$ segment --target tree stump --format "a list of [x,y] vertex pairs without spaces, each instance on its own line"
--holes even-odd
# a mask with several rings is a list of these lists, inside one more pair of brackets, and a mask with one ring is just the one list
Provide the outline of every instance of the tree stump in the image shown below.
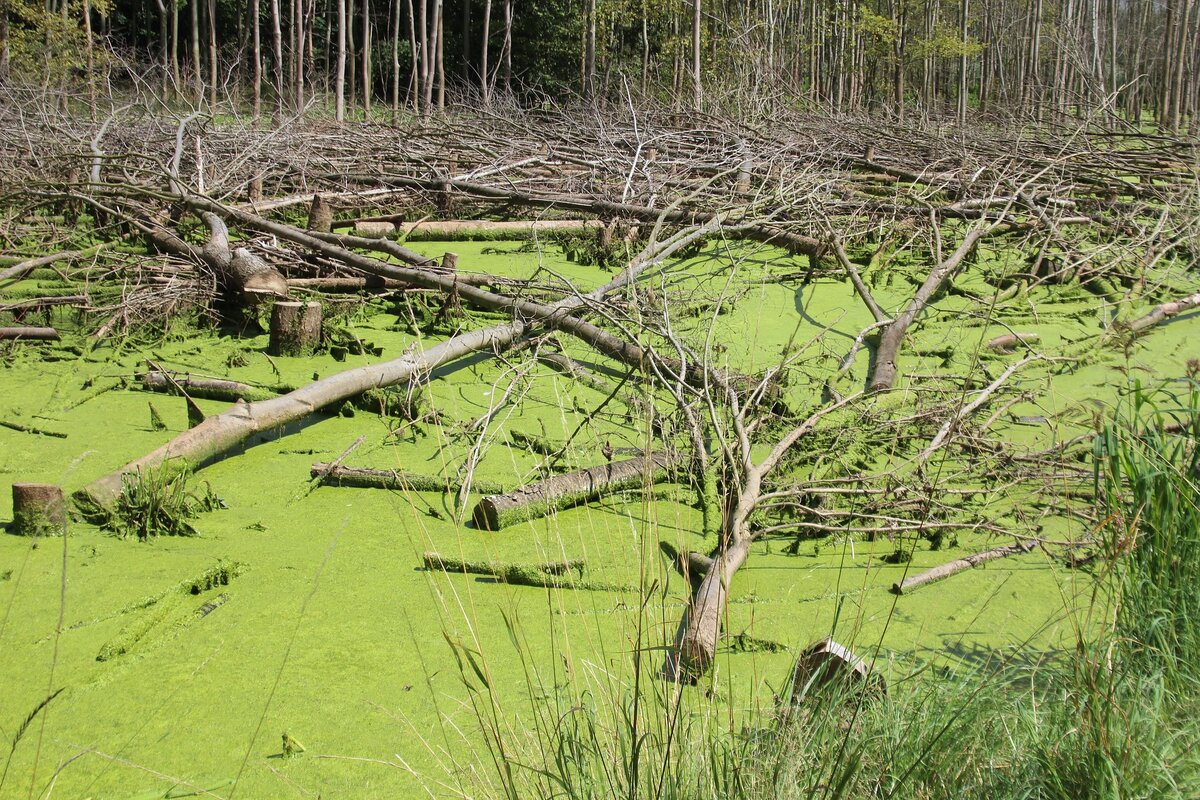
[[452,273],[457,272],[458,254],[451,252],[446,252],[443,256],[441,265],[444,271]]
[[327,233],[331,232],[333,219],[333,212],[331,204],[318,194],[313,196],[309,210],[308,229],[314,231]]
[[57,536],[65,533],[67,522],[67,510],[64,494],[60,486],[49,484],[26,483],[12,484],[13,516],[12,532],[18,535],[31,536]]
[[270,327],[270,337],[268,351],[271,355],[284,356],[310,356],[320,344],[322,315],[320,303],[276,302],[273,306]]

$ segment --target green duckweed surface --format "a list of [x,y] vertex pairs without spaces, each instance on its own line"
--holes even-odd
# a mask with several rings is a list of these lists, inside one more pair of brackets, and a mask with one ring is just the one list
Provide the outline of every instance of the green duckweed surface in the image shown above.
[[[452,793],[457,769],[488,766],[469,750],[479,728],[448,640],[473,648],[515,730],[541,692],[620,686],[630,677],[637,643],[670,639],[686,600],[688,586],[670,567],[657,545],[708,551],[693,491],[681,487],[627,493],[489,534],[462,524],[472,508],[450,495],[323,487],[309,479],[310,464],[334,460],[360,436],[366,437],[345,464],[453,476],[477,452],[476,475],[514,487],[538,478],[546,458],[511,442],[510,431],[572,444],[562,459],[567,467],[599,463],[603,445],[634,452],[653,442],[649,420],[599,407],[606,394],[515,351],[502,360],[475,357],[441,370],[421,390],[440,418],[416,423],[359,409],[319,415],[294,429],[262,437],[198,473],[228,505],[193,520],[200,536],[137,542],[76,522],[64,540],[0,535],[0,739],[0,761],[8,761],[1,796],[157,797],[179,783],[243,797],[415,797],[421,786]],[[902,576],[1009,539],[983,533],[960,534],[938,552],[920,542],[909,565],[883,562],[897,543],[835,532],[786,552],[790,540],[763,540],[734,583],[726,631],[784,644],[790,651],[721,649],[714,684],[685,690],[741,711],[781,687],[798,649],[831,633],[863,650],[879,645],[881,667],[899,673],[924,660],[951,668],[980,663],[1000,652],[1050,652],[1071,639],[1075,599],[1091,595],[1093,579],[1038,551],[999,561],[898,599],[887,589]],[[130,378],[148,359],[171,369],[267,385],[295,385],[359,364],[392,358],[439,337],[414,337],[395,303],[377,302],[347,317],[345,327],[383,354],[267,359],[265,335],[238,338],[208,329],[179,331],[156,345],[89,350],[80,335],[56,346],[24,344],[6,349],[0,373],[0,419],[67,434],[59,439],[0,427],[0,482],[45,481],[74,490],[158,446],[188,426],[182,399],[140,391]],[[1007,331],[1037,333],[1038,351],[1061,359],[1030,363],[1013,380],[1025,394],[997,418],[992,432],[1034,450],[1086,431],[1132,380],[1169,381],[1183,377],[1198,323],[1185,315],[1126,346],[1096,343],[1113,310],[1107,301],[1074,285],[1044,289],[997,305],[1007,326],[986,323],[988,285],[965,280],[925,315],[905,346],[900,390],[874,401],[903,415],[932,402],[967,396],[959,376],[974,375],[974,391],[1024,354],[992,354],[982,344]],[[847,283],[832,278],[763,280],[805,270],[808,263],[757,247],[712,243],[685,265],[673,261],[627,309],[632,317],[669,295],[725,292],[737,302],[728,314],[680,314],[677,328],[732,367],[749,372],[777,363],[784,348],[803,345],[802,366],[784,392],[793,408],[809,408],[869,317]],[[525,562],[585,559],[589,581],[630,591],[584,591],[510,586],[482,577],[420,570],[426,550],[466,560]],[[432,254],[452,247],[465,268],[518,277],[560,275],[586,291],[611,277],[599,268],[568,263],[557,250],[518,253],[515,245],[422,242],[413,246]],[[997,528],[1043,513],[1046,536],[1061,540],[1087,535],[1085,524],[1039,509],[1037,492],[1024,488],[985,510]],[[882,463],[871,432],[833,425],[820,444]],[[914,290],[899,270],[871,278],[883,306],[894,309]],[[562,346],[614,386],[626,368],[598,360],[563,335]],[[237,564],[227,580],[192,595],[189,583],[218,564]],[[860,388],[868,359],[864,350],[840,389]],[[284,731],[307,749],[290,759],[280,751]],[[514,636],[542,677],[531,681],[513,645]],[[495,404],[501,407],[484,434],[470,426]],[[12,519],[8,487],[0,495],[0,521]],[[219,413],[226,403],[199,400],[205,413]],[[169,430],[152,428],[150,403]],[[494,322],[472,311],[469,327]],[[25,725],[44,698],[62,689]],[[953,467],[934,458],[930,471]]]

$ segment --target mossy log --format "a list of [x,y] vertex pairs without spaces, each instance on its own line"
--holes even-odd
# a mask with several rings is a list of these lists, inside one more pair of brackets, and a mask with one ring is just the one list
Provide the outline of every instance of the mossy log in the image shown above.
[[1034,541],[1025,541],[1012,545],[1004,546],[971,555],[943,564],[894,584],[891,590],[896,595],[905,594],[927,584],[953,575],[991,560],[1030,552],[1035,546]]
[[1127,328],[1134,334],[1140,333],[1171,317],[1200,306],[1200,291],[1181,299],[1161,304],[1157,306],[1145,315],[1129,323]]
[[160,371],[151,371],[140,375],[142,386],[151,391],[173,394],[178,394],[182,391],[191,397],[232,402],[243,400],[249,402],[277,397],[278,393],[269,389],[224,379],[196,378],[188,375],[170,376]]
[[[327,484],[346,487],[417,491],[458,492],[464,484],[461,480],[396,471],[350,467],[323,463],[316,463],[311,466],[310,475],[314,478],[323,478]],[[504,492],[500,484],[486,481],[474,480],[471,485],[472,491],[491,494]]]
[[322,325],[322,310],[319,302],[275,302],[272,309],[268,350],[271,355],[304,357],[312,354],[320,345]]
[[524,565],[511,563],[475,561],[446,558],[435,552],[426,552],[423,556],[423,561],[426,568],[447,571],[498,576],[528,574],[536,577],[559,576],[573,572],[582,577],[585,566],[585,561],[578,559]]
[[13,525],[12,532],[18,535],[31,536],[61,535],[65,533],[67,522],[67,510],[64,492],[60,486],[51,484],[29,483],[17,483],[12,485]]
[[478,528],[496,531],[513,524],[545,516],[553,511],[587,502],[609,492],[641,486],[647,478],[653,483],[666,479],[670,468],[680,463],[679,459],[661,453],[649,456],[600,465],[553,477],[541,482],[522,487],[510,494],[485,496],[477,505],[473,513],[473,521]]
[[577,560],[530,565],[496,562],[465,561],[454,559],[446,559],[435,553],[426,553],[423,558],[426,569],[490,576],[506,584],[541,588],[622,592],[636,591],[632,586],[589,581],[582,580],[584,562]]
[[23,340],[56,341],[60,338],[58,331],[51,327],[25,327],[18,326],[0,328],[0,340]]

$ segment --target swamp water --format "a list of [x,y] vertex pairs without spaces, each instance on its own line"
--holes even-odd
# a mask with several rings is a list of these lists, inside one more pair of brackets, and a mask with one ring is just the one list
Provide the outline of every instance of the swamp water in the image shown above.
[[[120,538],[78,522],[65,540],[0,535],[0,740],[6,775],[0,795],[79,797],[161,796],[179,781],[224,796],[236,778],[239,797],[415,796],[421,786],[454,785],[454,762],[491,770],[486,754],[471,755],[479,724],[448,639],[472,649],[513,730],[520,728],[533,703],[552,693],[620,692],[631,677],[634,647],[670,641],[689,588],[660,554],[659,543],[707,552],[692,490],[662,483],[651,493],[629,492],[491,533],[462,525],[477,497],[458,509],[453,495],[316,486],[309,474],[311,463],[332,461],[363,436],[345,464],[454,476],[482,439],[469,424],[502,402],[481,444],[476,476],[513,488],[538,478],[546,457],[513,443],[511,433],[571,444],[564,466],[600,464],[605,446],[630,454],[653,441],[648,419],[597,413],[605,394],[514,351],[504,359],[472,358],[438,371],[423,392],[439,418],[416,424],[358,409],[317,416],[285,435],[268,436],[197,473],[228,506],[193,519],[198,537]],[[1035,549],[897,598],[887,589],[903,576],[1012,539],[960,531],[936,552],[920,540],[909,564],[885,563],[897,542],[844,532],[804,541],[789,555],[790,539],[762,540],[736,578],[714,681],[692,690],[698,714],[709,691],[719,706],[741,714],[781,690],[798,649],[829,634],[865,653],[879,646],[878,666],[901,676],[927,662],[949,669],[970,667],[1016,648],[1034,658],[1073,641],[1071,610],[1092,592],[1093,578]],[[57,345],[21,344],[7,348],[0,371],[0,419],[66,434],[62,439],[0,428],[0,480],[60,483],[70,492],[153,449],[188,426],[183,399],[116,385],[153,361],[163,368],[266,385],[297,385],[350,367],[398,357],[417,340],[393,304],[376,303],[346,319],[346,329],[382,354],[267,359],[265,335],[238,339],[207,330],[187,331],[145,348],[80,350],[82,336]],[[1200,323],[1188,314],[1127,345],[1093,346],[1112,312],[1108,302],[1078,287],[1053,287],[995,306],[1005,325],[988,324],[981,300],[996,289],[966,280],[931,307],[902,349],[901,391],[877,399],[901,417],[924,404],[968,397],[1023,354],[991,354],[982,344],[1003,332],[1036,332],[1038,352],[1068,360],[1034,362],[1013,376],[1005,402],[1022,394],[993,424],[992,435],[1034,451],[1087,431],[1135,378],[1149,384],[1183,377]],[[808,346],[785,393],[793,409],[814,408],[824,382],[871,319],[847,283],[832,278],[765,280],[807,269],[807,262],[757,247],[715,244],[646,283],[660,292],[735,297],[734,309],[717,317],[681,315],[677,327],[699,346],[707,340],[716,358],[746,372],[776,363],[789,343]],[[511,586],[480,576],[423,571],[427,550],[454,558],[525,563],[584,558],[587,580],[630,590],[588,591]],[[562,275],[585,291],[609,279],[609,272],[568,262],[557,249],[529,254],[512,245],[458,242],[461,268],[517,277]],[[1024,486],[982,511],[1001,530],[1039,514],[1046,537],[1064,541],[1088,534],[1083,522],[1038,508],[1038,491]],[[873,431],[835,430],[821,445],[882,463],[870,450]],[[614,386],[626,372],[560,335],[564,349]],[[878,300],[893,310],[914,290],[900,274],[875,280]],[[865,348],[839,389],[859,389],[868,363]],[[12,519],[7,485],[0,494],[0,521]],[[306,750],[285,758],[282,731]],[[647,673],[661,665],[661,650],[644,651]],[[531,681],[514,640],[541,677]],[[198,400],[205,413],[218,413],[226,403]],[[422,242],[414,247],[436,255],[448,246]],[[959,375],[987,376],[964,391]],[[906,387],[941,385],[934,397]],[[168,429],[154,430],[149,403]],[[26,725],[39,702],[61,689]],[[935,458],[930,472],[955,468]]]

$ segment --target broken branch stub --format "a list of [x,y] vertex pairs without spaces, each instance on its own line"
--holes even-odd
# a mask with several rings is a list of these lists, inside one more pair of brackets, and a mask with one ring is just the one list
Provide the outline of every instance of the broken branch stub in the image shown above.
[[545,516],[554,511],[590,501],[606,493],[641,486],[645,480],[656,482],[667,478],[671,467],[680,461],[665,454],[654,455],[600,465],[553,477],[539,483],[531,484],[504,495],[492,495],[481,499],[474,509],[472,520],[479,529],[496,531],[513,524]]

